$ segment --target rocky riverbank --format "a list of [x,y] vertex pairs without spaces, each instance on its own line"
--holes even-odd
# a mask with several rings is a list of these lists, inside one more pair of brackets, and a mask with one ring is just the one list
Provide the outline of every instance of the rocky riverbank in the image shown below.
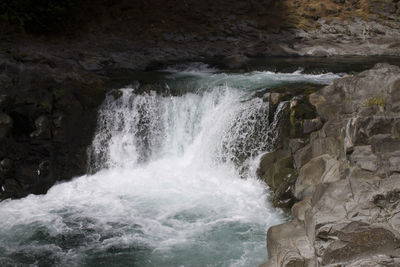
[[[65,8],[63,15],[75,18],[75,24],[68,27],[60,22],[57,26],[43,20],[44,14],[29,13],[34,11],[20,7],[19,16],[27,20],[24,25],[26,33],[20,33],[8,24],[0,20],[0,51],[2,58],[12,58],[22,62],[50,62],[59,61],[71,68],[81,68],[87,71],[101,73],[106,69],[145,69],[152,68],[161,62],[227,57],[225,65],[232,68],[240,68],[246,63],[247,57],[274,56],[383,56],[400,56],[400,11],[399,2],[394,0],[378,1],[369,0],[349,1],[326,0],[317,2],[308,0],[260,1],[176,1],[172,0],[130,1],[123,0],[115,1],[95,0],[97,1],[77,1],[75,8]],[[43,33],[32,30],[41,26]],[[9,10],[18,8],[10,6]]]
[[400,264],[400,238],[399,234],[400,218],[398,210],[400,201],[400,112],[400,67],[384,64],[377,64],[373,69],[335,80],[333,84],[305,97],[302,103],[309,102],[315,109],[315,113],[311,110],[299,114],[299,99],[294,99],[290,101],[289,116],[292,131],[289,136],[286,146],[263,157],[259,173],[274,191],[274,202],[281,206],[287,207],[296,202],[291,209],[293,220],[284,224],[272,227],[268,231],[267,243],[270,260],[262,266],[396,266]]

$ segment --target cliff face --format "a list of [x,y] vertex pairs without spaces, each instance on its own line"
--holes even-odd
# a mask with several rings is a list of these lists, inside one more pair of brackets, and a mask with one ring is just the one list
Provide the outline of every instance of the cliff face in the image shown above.
[[[292,208],[293,221],[269,228],[267,242],[270,259],[266,266],[398,266],[400,262],[399,246],[400,242],[400,219],[398,211],[400,200],[400,140],[399,135],[400,115],[400,67],[383,64],[378,64],[372,69],[359,74],[338,79],[331,85],[308,97],[310,103],[316,107],[317,117],[311,120],[304,119],[300,125],[301,131],[306,136],[293,138],[289,141],[289,152],[286,152],[286,167],[290,169],[291,158],[298,177],[283,177],[275,188],[285,187],[275,192],[290,192],[297,202]],[[264,178],[267,182],[274,179],[265,170],[268,166],[262,166]],[[263,160],[276,156],[278,152],[274,152],[265,156]],[[292,101],[291,106],[293,111],[296,105]]]
[[[93,1],[83,1],[69,0],[63,5],[51,0],[44,0],[38,9],[39,2],[15,7],[4,3],[0,12],[3,18],[0,22],[3,35],[2,43],[3,53],[13,49],[13,56],[31,55],[41,51],[41,55],[68,58],[91,70],[98,70],[106,68],[118,68],[145,69],[152,62],[158,62],[240,54],[251,56],[272,55],[285,56],[382,55],[400,55],[400,24],[399,7],[400,3],[396,0],[326,0],[320,1],[304,0],[222,1],[169,0],[131,1],[124,0],[114,1],[99,0]],[[29,35],[14,34],[21,26]],[[12,15],[7,15],[8,21],[3,21],[7,10],[13,10]],[[5,1],[11,3],[27,2],[25,1]]]

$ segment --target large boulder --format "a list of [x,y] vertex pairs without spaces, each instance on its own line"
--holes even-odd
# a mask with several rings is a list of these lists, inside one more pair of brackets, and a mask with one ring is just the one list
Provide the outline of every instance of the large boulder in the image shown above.
[[286,208],[290,208],[293,203],[293,186],[297,176],[297,172],[293,166],[293,160],[291,155],[289,151],[285,150],[278,150],[273,152],[267,153],[262,156],[259,167],[257,171],[258,176],[268,185],[273,192],[272,201],[275,205],[281,207]]
[[315,264],[314,259],[314,251],[306,235],[306,233],[302,223],[295,221],[289,222],[269,228],[267,235],[267,248],[269,256],[269,261],[261,267],[280,266],[303,267],[308,266],[312,266]]
[[334,182],[340,180],[343,174],[342,164],[337,160],[333,158],[330,155],[327,154],[314,158],[311,160],[300,169],[299,175],[296,181],[294,194],[297,199],[303,199],[312,195],[317,185],[323,183],[329,183]]

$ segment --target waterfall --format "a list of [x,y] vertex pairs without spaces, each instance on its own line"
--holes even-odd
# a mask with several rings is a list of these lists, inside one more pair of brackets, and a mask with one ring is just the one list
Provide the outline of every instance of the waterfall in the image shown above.
[[97,129],[92,145],[88,150],[90,161],[89,174],[55,186],[45,195],[7,201],[0,204],[0,266],[24,265],[35,266],[244,266],[256,266],[267,260],[265,239],[268,227],[283,222],[283,213],[271,207],[268,201],[268,189],[254,176],[259,155],[275,147],[280,120],[287,104],[281,103],[275,112],[273,121],[269,122],[268,88],[288,83],[299,82],[330,83],[335,78],[334,74],[306,75],[299,72],[288,74],[257,72],[242,74],[224,74],[196,65],[188,69],[175,68],[166,70],[163,88],[168,91],[146,89],[138,83],[115,91],[108,95],[99,111]]
[[[133,168],[139,165],[165,158],[177,158],[196,159],[194,163],[209,166],[233,163],[238,168],[245,166],[247,161],[262,153],[271,149],[275,144],[277,123],[270,124],[268,120],[269,105],[267,98],[249,97],[242,92],[226,86],[222,86],[200,93],[190,93],[179,96],[162,96],[153,91],[140,95],[135,93],[136,88],[124,88],[119,90],[119,94],[110,94],[106,99],[99,113],[98,128],[92,147],[89,152],[90,158],[90,173],[106,168]],[[283,109],[279,108],[274,117],[278,118]]]

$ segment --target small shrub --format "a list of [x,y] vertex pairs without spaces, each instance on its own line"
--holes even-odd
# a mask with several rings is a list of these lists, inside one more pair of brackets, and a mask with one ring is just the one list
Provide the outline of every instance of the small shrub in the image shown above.
[[365,106],[368,107],[374,106],[377,105],[383,108],[387,105],[387,101],[381,96],[375,96],[370,98],[365,102]]

